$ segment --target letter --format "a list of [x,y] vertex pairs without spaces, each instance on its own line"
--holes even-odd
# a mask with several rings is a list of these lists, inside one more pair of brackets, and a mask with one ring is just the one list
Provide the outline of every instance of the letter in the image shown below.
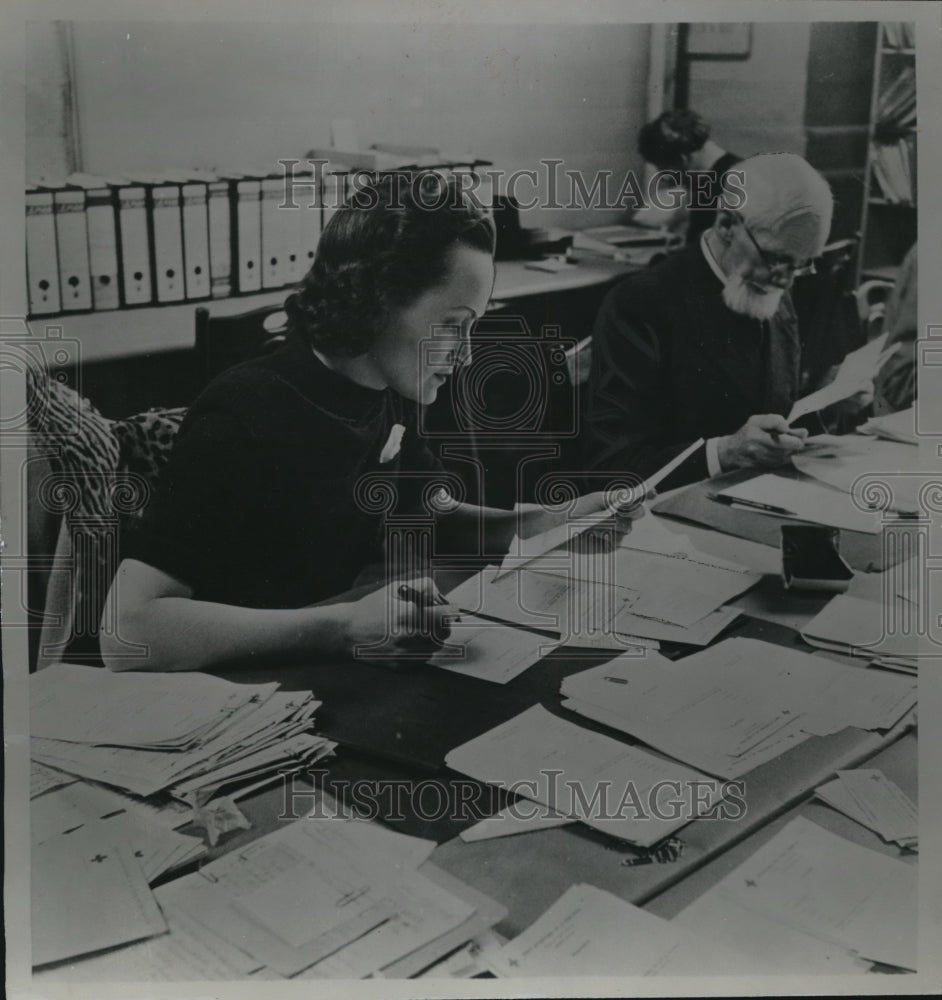
[[548,168],[546,173],[547,185],[547,195],[543,207],[550,209],[560,209],[565,207],[557,201],[558,179],[558,168],[563,162],[562,160],[550,159],[544,159],[540,161],[544,168]]
[[[570,201],[566,208],[587,208],[602,207],[608,204],[608,183],[609,171],[597,171],[591,191],[586,188],[581,171],[565,171],[570,181]],[[576,188],[583,200],[579,203],[575,201]],[[598,205],[594,204],[596,196],[600,196]]]
[[[298,791],[295,787],[295,780],[302,772],[290,771],[292,772],[281,772],[283,791],[283,799],[282,810],[277,819],[286,819],[295,820],[301,817],[294,810],[295,798],[304,797],[311,799],[311,807],[309,813],[319,806],[321,797],[315,788]],[[313,775],[319,775],[326,776],[327,771],[323,769],[318,769],[312,772],[303,772],[314,780]]]
[[620,817],[625,817],[625,806],[630,803],[633,808],[633,819],[645,819],[649,818],[645,812],[643,803],[633,782],[629,781],[626,786],[625,791],[618,808],[616,815]]
[[560,809],[557,804],[558,800],[558,783],[556,779],[564,772],[561,770],[546,770],[541,771],[542,777],[552,779],[552,783],[547,785],[547,790],[546,803],[551,810],[567,812],[569,809]]
[[372,782],[366,779],[357,779],[351,786],[350,801],[359,816],[364,819],[373,820],[379,816],[378,799],[379,788],[377,782]]
[[507,184],[507,194],[510,199],[517,202],[519,209],[524,210],[535,208],[539,205],[539,198],[533,197],[529,202],[525,203],[516,198],[516,185],[517,181],[521,176],[530,179],[535,189],[537,184],[538,176],[536,170],[520,170],[514,172],[508,177]]
[[[412,798],[415,815],[424,820],[432,821],[444,818],[447,813],[447,794],[443,794],[442,785],[438,782],[430,779],[419,782],[413,789]],[[431,813],[427,813],[423,807],[423,794],[426,789],[432,789],[437,795],[437,808]]]
[[722,819],[737,821],[746,815],[747,807],[745,797],[745,782],[741,780],[723,782],[721,789],[724,797],[718,804],[718,810]]
[[[653,205],[663,210],[673,210],[681,207],[686,194],[682,187],[682,178],[679,171],[669,170],[658,172],[654,174],[648,188],[649,197]],[[660,184],[663,180],[668,180],[672,183],[665,191]],[[668,194],[669,198],[665,201],[662,197],[662,193]]]
[[723,194],[723,203],[726,208],[736,211],[744,206],[746,199],[746,194],[744,186],[744,176],[743,171],[732,169],[725,172],[720,179],[720,183]]
[[[682,789],[681,781],[666,780],[657,783],[650,789],[648,806],[652,815],[658,819],[672,821],[676,820],[681,817],[681,811],[684,800],[681,795]],[[660,810],[659,793],[665,787],[672,789],[674,796],[670,801],[671,811],[668,815]]]
[[691,199],[690,208],[712,208],[711,202],[713,175],[713,171],[687,171],[690,179],[690,193]]
[[638,210],[646,207],[643,191],[640,183],[634,172],[630,170],[625,173],[625,178],[616,200],[616,205],[611,207],[621,207],[627,210]]
[[716,810],[715,804],[710,808],[717,790],[716,783],[712,781],[700,781],[692,780],[688,786],[691,790],[690,811],[690,820]]
[[571,810],[580,820],[585,820],[591,817],[596,818],[618,818],[608,813],[606,808],[608,800],[608,790],[609,782],[597,782],[591,801],[587,800],[580,782],[567,781],[566,784],[570,791],[572,804]]
[[[452,818],[462,821],[470,819],[477,820],[483,818],[481,811],[474,807],[480,791],[480,786],[474,782],[461,780],[451,785],[455,790],[454,813]],[[470,810],[465,809],[470,805]]]
[[311,203],[306,207],[311,208],[317,207],[317,194],[322,170],[327,161],[323,160],[307,160],[312,168],[312,180],[295,178],[294,167],[301,162],[295,159],[281,159],[277,162],[283,166],[284,189],[283,190],[284,200],[278,207],[284,209],[296,209],[300,207],[293,200],[294,187],[305,186],[312,188]]

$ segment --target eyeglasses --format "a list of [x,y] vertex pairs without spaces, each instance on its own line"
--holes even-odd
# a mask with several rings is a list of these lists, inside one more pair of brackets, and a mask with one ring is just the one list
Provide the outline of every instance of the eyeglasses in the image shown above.
[[770,274],[785,274],[795,277],[817,274],[815,260],[810,260],[804,264],[796,265],[791,258],[772,254],[761,247],[744,221],[740,218],[741,226]]

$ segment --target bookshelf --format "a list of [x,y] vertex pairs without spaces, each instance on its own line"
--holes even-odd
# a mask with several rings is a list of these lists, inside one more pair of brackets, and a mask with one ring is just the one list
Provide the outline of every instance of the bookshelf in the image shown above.
[[858,266],[858,282],[873,278],[894,280],[901,260],[917,237],[917,219],[916,155],[917,151],[914,25],[906,22],[889,22],[879,24],[875,47],[867,157],[864,181],[864,200],[861,217],[861,245]]

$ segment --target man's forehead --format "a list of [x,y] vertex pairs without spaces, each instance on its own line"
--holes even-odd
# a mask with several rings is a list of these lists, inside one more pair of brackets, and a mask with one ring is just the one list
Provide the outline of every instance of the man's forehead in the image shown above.
[[814,212],[801,212],[799,213],[788,213],[760,227],[760,231],[766,234],[769,248],[798,260],[816,256],[820,251],[820,242],[821,220]]

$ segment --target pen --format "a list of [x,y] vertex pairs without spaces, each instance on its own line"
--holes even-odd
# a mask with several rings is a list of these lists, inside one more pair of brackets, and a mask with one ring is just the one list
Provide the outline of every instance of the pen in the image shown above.
[[[432,605],[444,605],[449,602],[436,590],[434,597],[430,599],[428,594],[418,590],[406,584],[401,584],[398,589],[398,595],[401,599],[413,602],[421,611]],[[442,621],[444,626],[461,623],[462,619],[460,614],[443,617]]]
[[728,506],[739,505],[785,516],[797,516],[791,511],[785,508],[757,501],[720,494],[708,494],[709,499]]

